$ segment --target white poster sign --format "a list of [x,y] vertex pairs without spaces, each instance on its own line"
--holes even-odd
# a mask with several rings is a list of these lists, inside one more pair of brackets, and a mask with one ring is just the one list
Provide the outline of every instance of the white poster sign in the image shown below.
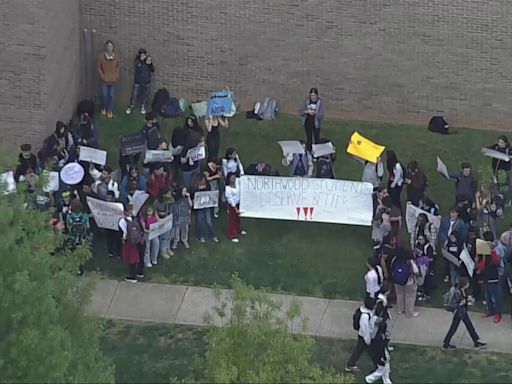
[[194,209],[198,209],[209,208],[218,206],[219,194],[218,189],[213,191],[202,191],[194,193],[194,203],[193,205]]
[[144,162],[146,163],[159,162],[172,162],[173,160],[173,151],[171,150],[146,150],[145,154],[145,158]]
[[61,169],[60,174],[61,180],[66,184],[71,185],[75,185],[81,182],[85,174],[84,168],[78,163],[73,162],[67,164]]
[[14,175],[13,171],[9,171],[4,173],[0,174],[0,187],[3,191],[3,195],[5,195],[16,192],[16,183],[14,179]]
[[46,184],[43,189],[44,192],[57,191],[59,190],[59,174],[60,173],[51,171],[43,170],[42,174],[43,178],[46,182]]
[[173,225],[173,218],[172,214],[150,225],[150,227],[148,236],[149,240],[151,240],[157,237],[162,234],[171,230]]
[[312,147],[312,153],[313,157],[318,158],[318,157],[327,156],[332,154],[335,153],[335,149],[331,141],[327,143],[319,144],[313,144]]
[[460,259],[464,264],[467,270],[470,277],[473,277],[475,266],[474,260],[471,257],[469,252],[465,246],[464,247],[459,256]]
[[188,153],[189,162],[194,162],[202,160],[206,158],[206,150],[204,145],[199,145],[190,149]]
[[429,222],[433,224],[438,232],[440,227],[441,222],[441,218],[439,216],[435,216],[426,211],[423,210],[415,206],[410,202],[407,202],[406,213],[406,217],[407,231],[411,234],[416,224],[417,218],[420,213],[422,213],[426,215],[429,221]]
[[369,183],[330,179],[259,176],[251,176],[245,175],[241,177],[241,199],[240,206],[241,216],[248,217],[303,221],[309,221],[370,226],[372,222],[373,210],[372,194],[373,186]]
[[482,155],[486,156],[500,160],[507,162],[511,161],[510,160],[510,158],[507,154],[488,148],[482,148],[481,151]]
[[120,230],[119,227],[119,220],[124,217],[123,210],[124,212],[123,204],[114,202],[107,202],[87,196],[87,203],[94,217],[96,224],[101,228],[108,229],[116,231]]
[[283,154],[283,156],[287,156],[289,154],[304,154],[305,152],[303,147],[299,140],[290,140],[288,141],[278,141],[278,143],[281,147]]
[[136,190],[133,194],[131,200],[132,207],[133,213],[135,216],[137,215],[144,204],[149,197],[149,194],[145,192],[140,190]]
[[444,162],[438,157],[437,158],[437,171],[447,178],[449,179],[450,178],[449,175],[448,170]]
[[102,166],[106,164],[107,152],[102,150],[97,149],[84,146],[80,146],[79,153],[79,161],[85,161],[97,164]]

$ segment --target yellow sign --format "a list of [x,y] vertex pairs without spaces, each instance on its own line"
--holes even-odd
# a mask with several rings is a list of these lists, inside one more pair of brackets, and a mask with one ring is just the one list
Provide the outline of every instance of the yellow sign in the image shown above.
[[347,153],[358,157],[365,160],[375,163],[385,149],[385,147],[377,144],[367,139],[355,131],[351,138],[349,144],[347,148]]
[[480,239],[476,239],[476,254],[481,255],[489,255],[491,254],[491,250],[490,243],[486,241]]

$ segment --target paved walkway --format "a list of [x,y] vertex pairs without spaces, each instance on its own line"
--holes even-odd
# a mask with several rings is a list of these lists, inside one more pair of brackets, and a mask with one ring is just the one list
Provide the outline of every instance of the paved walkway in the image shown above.
[[[144,283],[133,284],[122,281],[106,280],[99,279],[93,296],[88,312],[110,319],[118,319],[164,323],[171,323],[201,326],[205,325],[205,314],[211,311],[216,303],[212,289],[199,287]],[[308,318],[306,334],[322,337],[349,339],[355,338],[355,332],[352,328],[352,314],[359,303],[354,301],[336,300],[276,294],[268,294],[283,303],[283,313],[294,296],[302,304],[302,314]],[[410,319],[396,315],[392,308],[391,337],[393,342],[411,344],[440,346],[451,321],[452,314],[442,309],[420,307],[420,317]],[[512,353],[512,322],[508,316],[498,325],[494,324],[491,319],[483,319],[476,313],[471,316],[482,339],[486,341],[491,351]],[[453,344],[466,348],[472,348],[472,342],[462,323],[453,339]],[[223,295],[229,296],[229,290],[222,290]],[[219,318],[213,317],[214,324],[219,324]],[[302,332],[297,325],[292,332]]]

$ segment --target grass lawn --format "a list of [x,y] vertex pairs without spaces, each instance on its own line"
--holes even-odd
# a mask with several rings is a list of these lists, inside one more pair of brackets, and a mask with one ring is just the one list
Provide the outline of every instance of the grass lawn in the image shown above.
[[[365,260],[372,253],[369,227],[317,223],[254,219],[243,219],[243,226],[249,232],[238,245],[228,242],[226,235],[226,213],[221,209],[222,215],[215,223],[221,244],[195,242],[195,230],[191,229],[191,250],[179,249],[174,258],[162,261],[157,267],[147,271],[146,281],[209,286],[215,284],[228,287],[230,277],[235,271],[247,283],[259,288],[302,295],[358,299],[362,297],[364,287],[362,277],[365,270]],[[402,164],[416,159],[429,178],[429,195],[438,202],[444,215],[454,200],[454,183],[436,173],[436,155],[443,159],[450,170],[458,169],[460,161],[469,159],[480,181],[491,179],[490,159],[480,155],[480,148],[494,143],[500,133],[458,128],[457,134],[446,136],[432,134],[424,127],[352,121],[327,120],[322,129],[322,136],[333,140],[337,148],[336,174],[339,179],[360,180],[363,169],[361,165],[345,153],[346,143],[355,129],[365,136],[396,151]],[[236,147],[244,165],[259,161],[269,162],[280,169],[281,175],[287,175],[287,170],[281,166],[281,150],[276,141],[288,139],[301,139],[305,137],[300,118],[281,114],[275,122],[247,120],[240,115],[231,119],[229,128],[221,130],[222,152],[229,146]],[[108,150],[108,162],[117,169],[119,135],[140,131],[144,122],[138,112],[128,116],[120,111],[114,120],[99,119],[101,147]],[[96,270],[108,277],[121,278],[125,272],[125,266],[120,263],[112,263],[107,260],[104,244],[100,241],[94,257],[86,268]],[[162,136],[169,139],[173,128],[183,123],[181,119],[166,119],[162,125]],[[506,217],[497,224],[501,231],[512,217],[508,211]],[[436,304],[445,288],[441,286],[431,303]]]
[[[206,349],[204,337],[208,329],[177,325],[161,325],[119,322],[108,322],[102,342],[102,351],[112,359],[116,366],[115,376],[116,382],[131,383],[168,383],[170,377],[185,378],[193,373],[194,367],[193,361],[196,356],[200,357],[204,355]],[[393,382],[441,383],[470,382],[504,383],[512,381],[512,374],[508,361],[509,356],[504,354],[458,350],[453,352],[444,352],[440,348],[403,345],[395,345],[391,363]],[[320,364],[342,370],[351,352],[355,342],[329,339],[316,339],[315,354]],[[363,356],[360,361],[361,372],[356,375],[357,382],[364,382],[364,376],[372,370],[368,356]]]

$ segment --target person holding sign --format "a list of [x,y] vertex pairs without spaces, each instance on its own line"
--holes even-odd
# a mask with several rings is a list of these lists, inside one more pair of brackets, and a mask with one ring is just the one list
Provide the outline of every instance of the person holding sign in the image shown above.
[[451,231],[451,233],[447,241],[444,246],[444,248],[449,255],[453,256],[450,261],[445,258],[449,275],[450,276],[451,284],[454,285],[457,280],[461,277],[463,272],[461,268],[462,261],[460,260],[459,256],[463,249],[463,241],[461,240],[461,236],[457,230]]
[[163,164],[157,163],[153,166],[153,170],[148,180],[148,186],[147,191],[152,198],[154,199],[158,198],[159,191],[163,188],[167,187],[170,183],[169,174],[165,172]]
[[154,208],[151,206],[147,206],[144,211],[141,217],[141,222],[143,226],[144,230],[145,247],[144,256],[144,263],[146,268],[150,268],[154,265],[157,265],[158,261],[157,260],[160,247],[159,237],[157,236],[149,241],[149,234],[150,226],[158,222],[158,217],[155,212]]
[[460,197],[471,202],[475,201],[477,190],[478,192],[478,181],[474,176],[471,169],[471,164],[465,161],[461,163],[461,172],[449,172],[449,177],[455,180],[456,186],[456,190],[455,195]]
[[[171,190],[167,187],[159,191],[158,199],[154,201],[153,206],[160,221],[166,218],[171,214],[172,206],[174,202],[174,198]],[[160,256],[166,259],[168,259],[175,254],[171,249],[171,237],[173,233],[172,229],[167,232],[162,233],[159,237],[160,251]]]
[[[200,243],[205,243],[205,233],[207,229],[209,235],[213,242],[218,243],[219,241],[216,234],[212,220],[211,213],[211,207],[204,208],[194,209],[196,228],[196,234]],[[211,191],[211,187],[203,173],[193,180],[193,187],[191,195],[192,202],[194,199],[195,193],[198,192]]]
[[226,178],[227,182],[225,189],[225,194],[228,205],[228,237],[232,242],[237,243],[239,242],[239,234],[245,235],[247,233],[241,229],[240,212],[239,208],[240,200],[240,191],[241,189],[239,181],[234,173],[229,173]]
[[130,166],[129,170],[129,174],[124,176],[121,181],[120,188],[120,200],[123,204],[127,204],[129,201],[129,194],[130,196],[129,190],[130,185],[135,185],[135,190],[147,191],[147,180],[145,176],[139,174],[139,169],[135,166]]
[[227,128],[229,124],[228,119],[223,117],[218,117],[210,116],[205,120],[205,124],[207,131],[206,142],[208,157],[207,155],[208,161],[213,161],[218,158],[220,147],[220,126]]
[[224,159],[222,161],[222,168],[225,179],[227,185],[228,181],[227,176],[231,173],[235,174],[236,178],[244,175],[244,169],[237,152],[235,148],[230,147],[226,151]]
[[318,90],[317,88],[310,88],[309,95],[304,101],[299,109],[299,115],[304,118],[304,123],[303,123],[307,139],[306,146],[307,151],[311,152],[313,143],[317,143],[319,142],[321,127],[323,121],[325,108],[323,98],[319,97]]
[[[512,189],[511,187],[512,183],[511,162],[502,160],[503,159],[492,158],[491,165],[493,173],[493,178],[494,184],[498,184],[498,175],[499,171],[504,171],[506,175],[507,180],[507,184],[509,187],[509,201],[511,192],[512,194]],[[509,157],[509,159],[512,159],[512,153],[510,145],[508,139],[505,135],[501,135],[496,143],[488,147],[490,149],[501,153]]]

